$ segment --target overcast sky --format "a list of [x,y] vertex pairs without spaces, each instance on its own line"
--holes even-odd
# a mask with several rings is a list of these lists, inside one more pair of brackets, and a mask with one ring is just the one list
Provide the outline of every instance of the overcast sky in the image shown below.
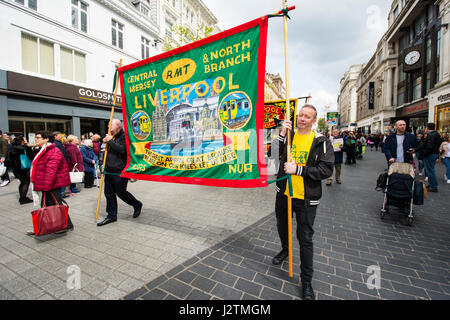
[[[305,96],[311,93],[311,102],[323,112],[324,106],[329,105],[331,110],[337,110],[337,99],[340,88],[340,80],[351,65],[367,62],[372,56],[380,39],[387,29],[387,17],[393,0],[291,0],[286,2],[289,7],[295,4],[296,8],[288,14],[292,17],[288,22],[289,62],[290,70],[290,97],[297,97]],[[261,16],[280,10],[282,6],[282,0],[202,0],[217,18],[221,29],[225,30]],[[266,70],[272,74],[280,73],[284,82],[284,51],[283,18],[270,18],[269,23]]]

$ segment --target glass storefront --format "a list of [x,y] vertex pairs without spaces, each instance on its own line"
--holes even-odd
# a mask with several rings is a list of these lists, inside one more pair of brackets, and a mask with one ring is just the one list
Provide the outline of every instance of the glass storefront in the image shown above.
[[31,117],[13,116],[9,116],[9,133],[16,135],[24,135],[28,139],[30,133],[32,134],[41,131],[47,131],[51,132],[55,131],[59,131],[63,133],[67,133],[72,131],[71,124],[71,120],[67,119],[36,118]]
[[437,130],[441,133],[446,132],[450,132],[450,104],[446,104],[448,105],[442,106],[437,108],[437,116],[436,114],[437,122]]
[[426,125],[428,122],[428,115],[422,115],[424,116],[413,117],[409,119],[409,126],[408,126],[411,130],[412,133],[417,134],[418,130],[419,131],[423,133],[425,131]]

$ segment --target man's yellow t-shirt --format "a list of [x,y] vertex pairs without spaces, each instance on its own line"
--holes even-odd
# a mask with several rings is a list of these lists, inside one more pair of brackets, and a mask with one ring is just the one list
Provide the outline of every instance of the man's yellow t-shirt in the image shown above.
[[[296,132],[293,139],[291,148],[291,152],[292,160],[299,166],[306,166],[306,165],[310,151],[315,135],[314,131],[311,131],[310,134],[305,135],[301,135]],[[293,193],[293,198],[295,198],[304,200],[304,194],[305,194],[303,177],[293,174],[291,178],[292,178]],[[285,194],[287,196],[289,195],[288,190],[288,185],[287,183]]]

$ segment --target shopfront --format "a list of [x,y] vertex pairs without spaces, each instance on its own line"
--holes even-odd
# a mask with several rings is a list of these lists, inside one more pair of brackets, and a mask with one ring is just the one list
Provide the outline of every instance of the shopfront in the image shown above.
[[[110,104],[112,99],[110,93],[31,76],[13,72],[0,71],[4,76],[0,78],[7,79],[0,86],[0,114],[2,130],[14,134],[24,134],[27,139],[31,139],[37,131],[45,130],[50,132],[57,131],[67,134],[74,134],[79,137],[83,134],[93,132],[103,135],[107,132],[111,109]],[[122,119],[120,96],[116,98],[115,118]]]
[[429,116],[432,122],[436,123],[436,129],[441,133],[446,132],[450,132],[450,84],[445,85],[447,86],[438,87],[430,94],[429,99],[431,107],[429,111]]
[[428,116],[429,104],[427,100],[422,100],[415,103],[401,108],[397,110],[396,120],[404,120],[407,125],[407,130],[413,133],[417,133],[419,131],[424,132],[426,125],[429,121],[428,120]]

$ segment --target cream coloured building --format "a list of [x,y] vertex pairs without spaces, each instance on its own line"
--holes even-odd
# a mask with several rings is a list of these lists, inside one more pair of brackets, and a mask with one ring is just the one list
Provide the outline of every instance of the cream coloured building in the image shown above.
[[342,79],[341,78],[340,87],[341,87],[340,92],[338,99],[338,110],[340,117],[340,129],[347,130],[354,130],[356,126],[357,116],[357,85],[358,77],[361,71],[365,64],[351,66]]

